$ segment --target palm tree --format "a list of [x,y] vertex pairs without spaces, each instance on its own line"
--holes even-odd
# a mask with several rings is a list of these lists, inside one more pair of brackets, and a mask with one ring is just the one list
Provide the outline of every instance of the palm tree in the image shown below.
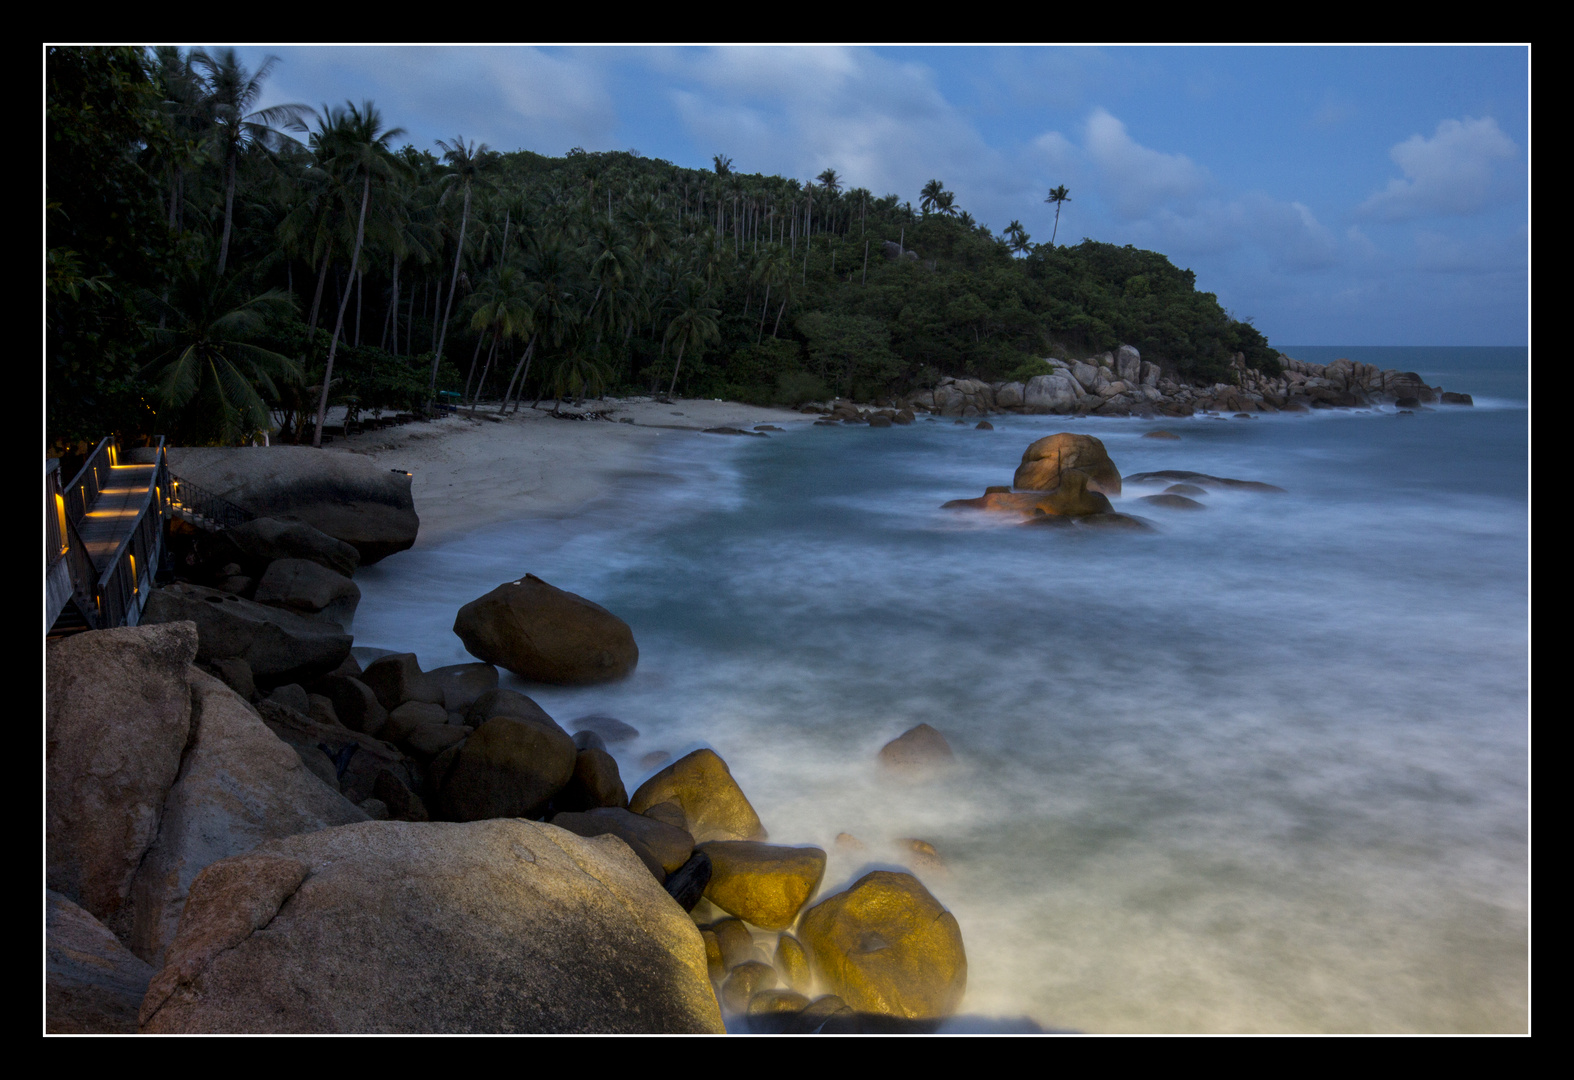
[[1070,201],[1066,186],[1062,185],[1050,190],[1044,202],[1055,204],[1056,208],[1055,226],[1052,235],[1051,247],[1055,246],[1055,238],[1058,233],[1058,219],[1060,215],[1061,206],[1065,201]]
[[436,143],[444,152],[444,159],[452,169],[443,182],[450,184],[457,182],[462,183],[464,198],[461,225],[452,278],[439,337],[432,364],[429,393],[435,394],[435,383],[446,338],[446,331],[457,286],[473,185],[478,181],[480,172],[490,163],[493,156],[487,144],[467,144],[461,134],[452,145],[440,140]]
[[927,214],[935,208],[940,198],[944,193],[943,183],[937,179],[932,179],[924,185],[921,191],[920,207],[923,213]]
[[[405,134],[403,128],[387,129],[372,102],[366,100],[359,110],[349,101],[344,109],[325,110],[321,131],[314,138],[315,148],[325,168],[341,180],[343,195],[351,194],[357,177],[361,182],[360,208],[348,281],[355,281],[365,234],[365,225],[373,175],[385,180],[405,170],[404,163],[390,151],[389,142]],[[346,287],[341,298],[336,326],[330,343],[317,414],[313,446],[320,447],[337,345],[342,333],[345,314],[352,289]]]
[[[479,331],[491,330],[492,345],[472,402],[472,412],[501,341],[530,334],[534,328],[534,316],[522,273],[515,266],[504,264],[492,269],[483,279],[475,295],[477,307],[471,323],[472,328]],[[470,389],[467,376],[466,392]]]
[[[272,317],[283,316],[294,309],[293,298],[278,288],[244,299],[233,282],[227,285],[194,272],[178,283],[173,301],[144,292],[141,302],[158,312],[167,328],[154,331],[154,339],[163,349],[142,371],[151,380],[157,407],[171,427],[190,425],[197,438],[209,437],[230,445],[241,442],[270,427],[269,407],[259,390],[277,399],[282,385],[300,380],[301,368],[296,361],[253,343]],[[184,424],[175,414],[184,414]]]
[[272,151],[288,139],[278,128],[306,131],[303,116],[311,111],[305,105],[281,105],[258,111],[249,111],[261,95],[262,83],[279,59],[269,55],[254,75],[247,72],[232,48],[215,55],[200,50],[189,55],[189,64],[207,71],[207,105],[223,148],[225,205],[223,230],[216,273],[224,274],[231,235],[237,161],[242,150],[256,144]]
[[720,310],[711,306],[709,294],[697,278],[690,277],[684,282],[674,300],[675,313],[666,331],[665,340],[667,344],[677,343],[678,352],[668,396],[674,393],[685,349],[691,344],[700,349],[708,341],[720,341],[719,322]]

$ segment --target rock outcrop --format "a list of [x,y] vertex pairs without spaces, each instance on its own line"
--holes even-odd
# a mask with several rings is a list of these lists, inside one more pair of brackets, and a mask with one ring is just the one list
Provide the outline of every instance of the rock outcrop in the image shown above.
[[500,820],[469,823],[368,822],[270,842],[252,852],[208,866],[196,881],[167,964],[154,978],[141,1008],[141,1030],[148,1032],[312,1032],[703,1033],[723,1030],[700,932],[622,841],[612,837],[586,839],[542,823]]
[[1025,451],[1013,478],[1013,486],[1019,490],[1050,492],[1061,487],[1063,474],[1069,470],[1085,474],[1088,489],[1110,495],[1119,495],[1121,491],[1121,478],[1103,443],[1093,436],[1063,432],[1037,439]]
[[138,1011],[155,969],[134,955],[98,920],[57,892],[46,890],[46,935],[45,1030],[51,1034],[136,1034]]
[[261,517],[293,518],[356,548],[362,564],[370,564],[413,545],[420,525],[411,496],[410,474],[381,467],[362,455],[298,446],[227,448],[171,448],[167,455],[172,473]]
[[576,685],[610,681],[626,677],[636,666],[639,652],[628,624],[604,608],[580,596],[556,588],[529,573],[520,580],[504,584],[460,609],[453,628],[470,654],[483,661],[501,666],[531,681]]
[[191,743],[164,801],[158,833],[136,873],[130,889],[131,924],[126,935],[133,952],[158,967],[175,932],[192,880],[208,864],[250,850],[263,841],[368,819],[366,814],[308,768],[296,751],[269,730],[257,713],[227,686],[197,669],[189,670],[194,730]]
[[198,639],[197,660],[206,664],[232,658],[245,659],[253,678],[266,688],[289,683],[306,684],[335,670],[349,656],[352,638],[337,624],[239,598],[233,594],[196,585],[177,583],[153,591],[142,616],[143,625],[188,621],[196,624]]
[[166,795],[177,775],[193,724],[188,672],[198,650],[197,630],[189,621],[83,633],[46,644],[46,884],[103,922],[117,922],[147,850],[158,836]]

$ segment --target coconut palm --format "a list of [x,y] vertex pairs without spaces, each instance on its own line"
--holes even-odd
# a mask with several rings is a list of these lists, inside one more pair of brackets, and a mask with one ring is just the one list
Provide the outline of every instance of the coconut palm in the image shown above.
[[[356,186],[360,187],[360,205],[348,281],[355,281],[361,255],[373,177],[384,180],[405,171],[404,163],[391,152],[388,144],[405,133],[402,128],[387,129],[372,102],[366,100],[360,108],[348,102],[344,108],[325,109],[320,130],[314,138],[314,147],[324,168],[339,181],[341,193],[348,197]],[[345,314],[352,289],[346,287],[341,297],[335,330],[330,343],[317,414],[313,445],[320,448],[336,351],[343,329]]]
[[1058,234],[1058,221],[1062,205],[1065,201],[1070,201],[1066,186],[1062,185],[1050,190],[1045,200],[1046,203],[1053,203],[1056,207],[1055,225],[1052,234],[1051,246],[1054,246],[1055,238]]
[[682,283],[673,299],[674,314],[668,326],[665,336],[666,345],[677,344],[678,351],[668,397],[674,393],[685,349],[691,345],[701,350],[706,342],[721,340],[718,321],[721,311],[712,306],[709,294],[699,279],[690,276]]
[[299,381],[302,369],[296,361],[253,343],[272,317],[280,317],[295,309],[291,296],[279,289],[244,298],[235,282],[227,285],[193,272],[177,284],[171,300],[144,292],[141,303],[158,313],[166,328],[153,332],[159,352],[141,373],[151,381],[156,408],[171,429],[187,428],[186,438],[210,439],[236,445],[270,428],[270,414],[262,393],[277,399],[284,384]]
[[261,95],[262,84],[279,58],[269,55],[255,74],[248,73],[232,48],[214,54],[199,50],[189,55],[189,64],[206,72],[207,95],[206,104],[219,141],[223,148],[225,209],[217,272],[221,277],[224,272],[231,238],[237,162],[242,151],[257,144],[271,151],[290,139],[279,128],[305,132],[304,116],[311,112],[307,106],[298,104],[274,106],[264,110],[250,111]]
[[920,207],[923,213],[927,214],[935,209],[940,198],[944,193],[943,183],[937,179],[932,179],[924,185],[921,191]]
[[454,268],[438,341],[432,364],[429,392],[435,394],[435,384],[446,338],[446,330],[457,285],[473,188],[480,179],[480,172],[489,165],[494,155],[486,144],[466,143],[461,134],[452,145],[439,139],[437,144],[444,152],[444,159],[451,169],[443,183],[450,185],[457,184],[462,187],[464,199],[458,244],[456,248]]

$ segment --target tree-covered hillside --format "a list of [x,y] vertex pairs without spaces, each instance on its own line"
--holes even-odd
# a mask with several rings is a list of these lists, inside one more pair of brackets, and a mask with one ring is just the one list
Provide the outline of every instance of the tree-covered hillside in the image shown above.
[[237,441],[274,426],[282,438],[310,439],[323,406],[409,410],[432,400],[575,397],[628,389],[790,404],[834,394],[873,400],[949,375],[996,379],[1040,373],[1045,356],[1085,355],[1128,343],[1181,379],[1223,379],[1236,351],[1253,366],[1276,371],[1276,355],[1252,326],[1236,321],[1161,254],[1085,240],[1075,246],[1034,243],[1014,221],[1000,235],[973,220],[938,179],[925,185],[917,208],[900,196],[846,188],[833,168],[807,180],[744,173],[719,154],[708,169],[690,169],[627,152],[498,153],[458,136],[426,150],[412,147],[372,103],[255,109],[268,69],[248,73],[231,54],[121,48],[52,48],[47,51],[47,438],[57,447],[104,434],[160,431],[184,442]]

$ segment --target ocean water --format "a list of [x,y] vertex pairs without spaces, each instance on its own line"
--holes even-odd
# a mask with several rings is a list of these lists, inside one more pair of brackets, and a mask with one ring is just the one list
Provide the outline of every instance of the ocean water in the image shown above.
[[[970,967],[960,1030],[1003,1030],[1020,1023],[1091,1032],[1496,1032],[1528,1029],[1528,468],[1527,349],[1286,349],[1313,363],[1348,355],[1474,394],[1477,406],[1398,415],[1389,409],[1236,419],[1144,420],[992,417],[993,432],[942,420],[889,429],[806,427],[766,439],[678,437],[615,494],[572,518],[502,524],[362,570],[356,644],[414,651],[426,667],[470,660],[450,628],[460,605],[527,571],[606,606],[632,625],[642,658],[624,683],[577,689],[531,686],[504,674],[569,728],[587,713],[621,717],[642,735],[612,747],[630,791],[651,772],[643,756],[710,746],[724,757],[777,843],[817,844],[831,853],[823,895],[872,868],[903,866],[909,837],[933,843],[944,864],[912,867],[960,922]],[[1194,514],[1141,505],[1134,485],[1115,505],[1154,524],[1151,534],[1022,528],[1009,518],[940,511],[940,503],[1008,483],[1026,445],[1061,429],[1099,436],[1123,474],[1171,468],[1270,482],[1288,493],[1211,493]],[[957,768],[923,783],[896,783],[875,766],[880,746],[921,721],[941,730],[957,752]],[[1159,426],[1181,435],[1176,441],[1141,438]]]

